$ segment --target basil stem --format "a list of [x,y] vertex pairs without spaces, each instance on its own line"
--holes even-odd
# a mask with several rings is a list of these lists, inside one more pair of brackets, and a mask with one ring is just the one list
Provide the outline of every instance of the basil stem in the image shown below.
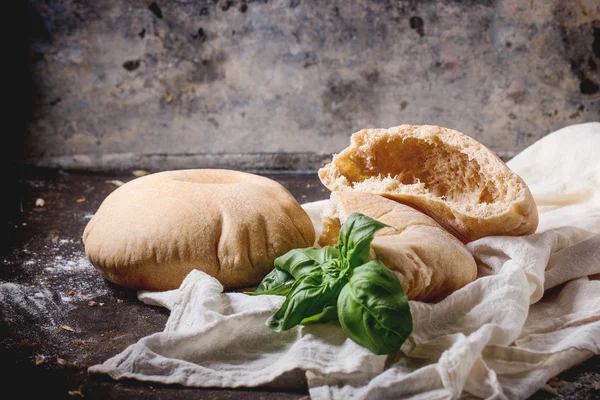
[[326,306],[323,311],[318,314],[303,319],[300,324],[305,325],[309,325],[321,323],[338,322],[337,304],[332,304],[334,305]]

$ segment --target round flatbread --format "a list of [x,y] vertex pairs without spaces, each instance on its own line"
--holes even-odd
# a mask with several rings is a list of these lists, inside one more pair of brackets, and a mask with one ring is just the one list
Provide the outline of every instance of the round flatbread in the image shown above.
[[312,246],[315,239],[314,229],[310,219],[295,199],[282,185],[268,178],[236,171],[201,169],[160,172],[135,179],[118,188],[106,198],[86,227],[83,236],[86,254],[95,267],[109,280],[126,287],[151,290],[177,289],[187,274],[194,269],[202,270],[220,281],[225,288],[246,287],[257,283],[272,270],[275,258],[295,248]]

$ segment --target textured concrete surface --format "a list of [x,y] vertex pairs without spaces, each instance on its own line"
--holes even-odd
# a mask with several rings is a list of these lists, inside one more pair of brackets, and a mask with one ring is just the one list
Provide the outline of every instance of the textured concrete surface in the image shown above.
[[[462,130],[507,158],[551,131],[573,123],[600,120],[600,4],[595,0],[499,0],[469,1],[369,0],[354,1],[304,0],[218,1],[110,0],[98,2],[30,0],[27,20],[31,38],[29,57],[32,101],[22,153],[28,163],[79,168],[192,166],[217,164],[227,167],[252,168],[257,162],[264,169],[316,169],[326,156],[347,146],[349,134],[363,127],[387,127],[403,123],[430,123]],[[294,153],[292,161],[276,154]]]

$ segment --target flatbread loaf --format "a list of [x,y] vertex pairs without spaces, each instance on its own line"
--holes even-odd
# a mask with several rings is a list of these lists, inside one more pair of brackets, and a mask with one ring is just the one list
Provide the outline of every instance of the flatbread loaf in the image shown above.
[[352,135],[351,145],[333,158],[332,162],[319,170],[319,176],[323,184],[332,191],[354,191],[375,193],[414,207],[433,218],[462,241],[466,243],[485,236],[500,235],[520,236],[535,232],[538,222],[537,208],[529,189],[521,178],[507,167],[505,163],[491,151],[475,140],[457,131],[436,126],[403,125],[387,129],[364,129]]
[[279,183],[264,177],[235,171],[200,169],[160,172],[135,179],[118,188],[106,198],[86,227],[83,236],[86,254],[95,267],[109,280],[123,286],[137,289],[166,290],[178,288],[187,274],[194,269],[202,270],[220,281],[225,288],[246,287],[257,283],[272,270],[274,259],[292,249],[312,246],[315,239],[314,229],[310,219],[292,195]]
[[409,299],[425,301],[435,301],[440,300],[476,279],[477,269],[474,258],[464,244],[429,217],[410,207],[374,194],[359,192],[332,192],[330,201],[322,213],[323,230],[319,240],[320,246],[333,245],[337,242],[340,227],[349,215],[356,212],[361,213],[390,226],[378,232],[371,245],[372,256],[379,259],[397,275]]

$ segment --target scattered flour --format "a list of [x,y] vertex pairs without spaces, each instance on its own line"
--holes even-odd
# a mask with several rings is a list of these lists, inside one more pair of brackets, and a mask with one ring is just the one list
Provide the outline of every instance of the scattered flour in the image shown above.
[[62,256],[55,256],[53,264],[44,268],[44,270],[50,274],[55,275],[63,274],[65,272],[86,271],[93,270],[93,267],[88,260],[85,255],[80,255],[73,258],[65,258]]
[[5,261],[5,265],[14,268],[18,265],[24,272],[25,280],[10,282],[0,281],[0,326],[10,326],[14,323],[25,330],[34,325],[41,332],[52,335],[64,335],[60,329],[70,311],[92,300],[97,301],[109,292],[109,285],[100,275],[86,257],[80,239],[56,238],[40,249],[35,251],[24,247],[15,259]]
[[66,302],[84,300],[92,300],[99,296],[105,295],[108,291],[108,286],[89,261],[82,249],[71,253],[66,256],[56,256],[53,263],[43,269],[44,273],[49,279],[50,285],[60,291],[62,301]]
[[50,331],[54,331],[58,326],[55,318],[61,316],[65,310],[64,310],[54,301],[50,290],[29,285],[4,282],[0,282],[0,320],[7,323],[11,321],[21,321],[23,322],[36,321],[43,330]]
[[[23,266],[36,269],[41,268],[41,273],[36,276],[40,283],[48,287],[61,303],[69,303],[73,301],[89,301],[108,293],[108,286],[89,261],[84,253],[82,244],[78,240],[70,239],[61,239],[47,248],[48,252],[45,257],[32,259],[23,262]],[[51,260],[48,264],[46,260]],[[29,251],[24,253],[31,254]]]
[[[91,265],[82,250],[78,249],[73,251],[65,252],[65,256],[55,256],[50,266],[42,267],[40,259],[32,259],[23,263],[24,267],[32,269],[34,282],[6,282],[0,281],[0,325],[16,323],[25,328],[33,324],[46,334],[55,335],[61,335],[60,328],[69,312],[77,306],[73,302],[87,302],[93,300],[97,301],[99,297],[108,293],[108,286]],[[36,273],[41,266],[41,271]]]
[[47,184],[47,182],[39,180],[27,180],[26,182],[33,188],[42,188],[46,186]]

